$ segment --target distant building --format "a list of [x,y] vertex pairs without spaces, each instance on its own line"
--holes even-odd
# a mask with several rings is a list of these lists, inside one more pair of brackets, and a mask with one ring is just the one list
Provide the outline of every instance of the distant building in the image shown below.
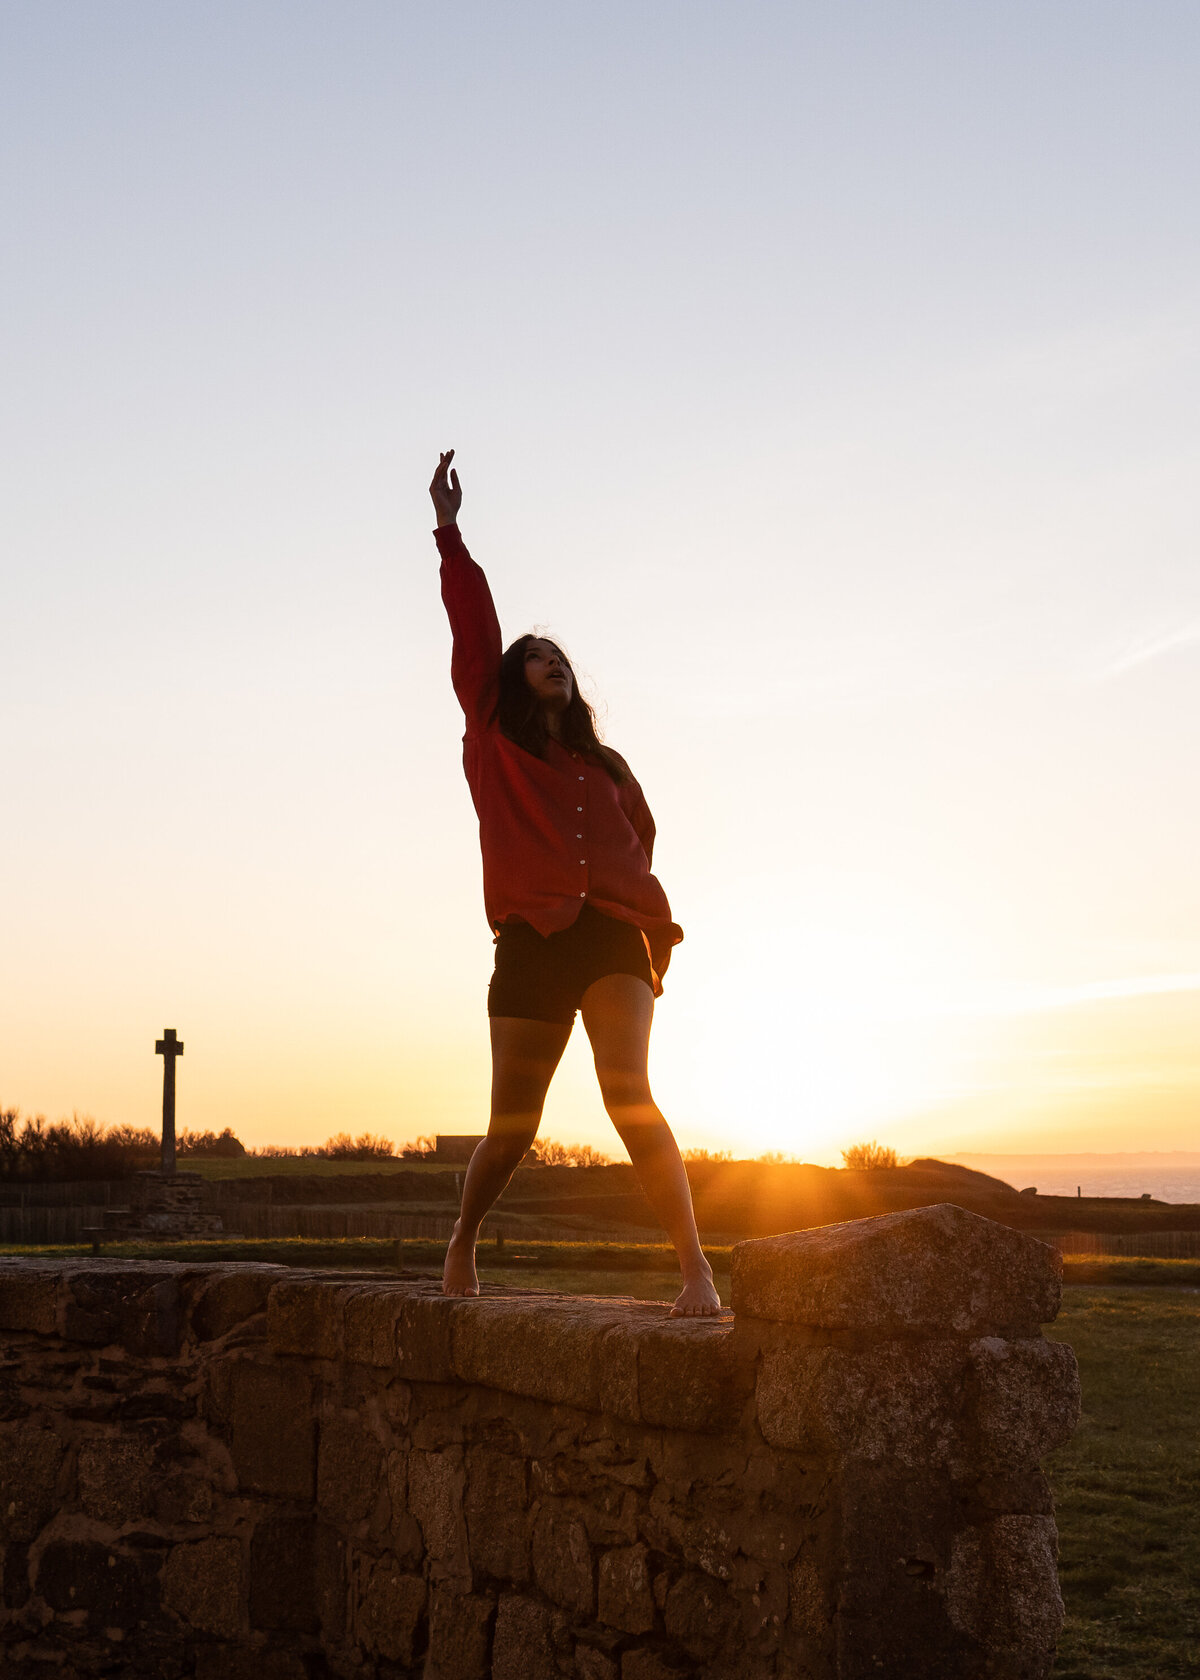
[[434,1159],[440,1162],[458,1165],[466,1164],[470,1159],[476,1147],[482,1140],[482,1136],[452,1135],[437,1134]]

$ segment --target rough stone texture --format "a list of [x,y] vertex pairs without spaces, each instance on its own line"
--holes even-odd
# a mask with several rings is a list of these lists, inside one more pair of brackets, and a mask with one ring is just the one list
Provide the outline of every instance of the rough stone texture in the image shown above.
[[675,1322],[655,1304],[487,1292],[478,1300],[446,1300],[432,1283],[256,1266],[154,1266],[123,1262],[0,1262],[0,1647],[6,1680],[121,1674],[131,1680],[569,1680],[932,1680],[1043,1680],[1060,1621],[1052,1504],[1038,1461],[1074,1427],[1079,1389],[1071,1351],[1039,1335],[1058,1284],[1049,1250],[948,1207],[741,1246],[736,1265],[739,1318]]
[[426,1586],[422,1576],[403,1573],[391,1560],[383,1559],[370,1569],[358,1606],[356,1624],[360,1641],[370,1653],[405,1665],[412,1664],[417,1630],[425,1604]]
[[202,1633],[229,1638],[238,1634],[241,1585],[241,1547],[233,1538],[211,1537],[197,1542],[173,1547],[167,1556],[162,1575],[162,1597],[164,1606],[192,1628]]
[[1061,1259],[1053,1249],[1031,1237],[948,1203],[734,1245],[732,1267],[732,1298],[735,1314],[827,1329],[892,1334],[982,1336],[1032,1330],[1056,1317],[1061,1300]]
[[431,1591],[429,1652],[423,1680],[489,1680],[491,1631],[496,1609],[495,1600],[486,1596],[459,1593],[450,1588],[435,1585]]

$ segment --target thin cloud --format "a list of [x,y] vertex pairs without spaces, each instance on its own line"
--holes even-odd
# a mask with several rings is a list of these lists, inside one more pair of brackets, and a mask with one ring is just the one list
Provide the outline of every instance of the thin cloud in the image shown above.
[[1119,999],[1200,991],[1200,971],[1160,975],[1131,976],[1064,987],[1037,989],[996,1000],[991,1012],[1002,1014],[1033,1013]]
[[1144,638],[1133,644],[1101,673],[1102,678],[1114,678],[1183,647],[1200,644],[1200,618],[1189,623],[1153,637]]

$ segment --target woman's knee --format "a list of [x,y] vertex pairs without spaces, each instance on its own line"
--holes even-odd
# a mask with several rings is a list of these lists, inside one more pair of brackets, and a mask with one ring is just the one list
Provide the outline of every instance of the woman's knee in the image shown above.
[[645,1079],[626,1075],[606,1077],[601,1073],[600,1084],[602,1099],[608,1115],[616,1124],[661,1121],[662,1117],[656,1106],[648,1083]]
[[519,1164],[536,1138],[538,1126],[537,1120],[516,1120],[510,1115],[493,1115],[490,1121],[486,1141],[489,1153],[494,1159],[506,1161],[514,1167]]

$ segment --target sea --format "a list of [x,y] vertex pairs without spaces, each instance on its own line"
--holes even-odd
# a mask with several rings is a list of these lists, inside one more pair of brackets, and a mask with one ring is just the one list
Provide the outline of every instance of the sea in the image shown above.
[[1043,1195],[1098,1197],[1138,1198],[1145,1194],[1163,1202],[1200,1204],[1200,1153],[1154,1153],[1132,1155],[1014,1155],[963,1153],[942,1157],[1002,1179],[1018,1189],[1034,1186]]

